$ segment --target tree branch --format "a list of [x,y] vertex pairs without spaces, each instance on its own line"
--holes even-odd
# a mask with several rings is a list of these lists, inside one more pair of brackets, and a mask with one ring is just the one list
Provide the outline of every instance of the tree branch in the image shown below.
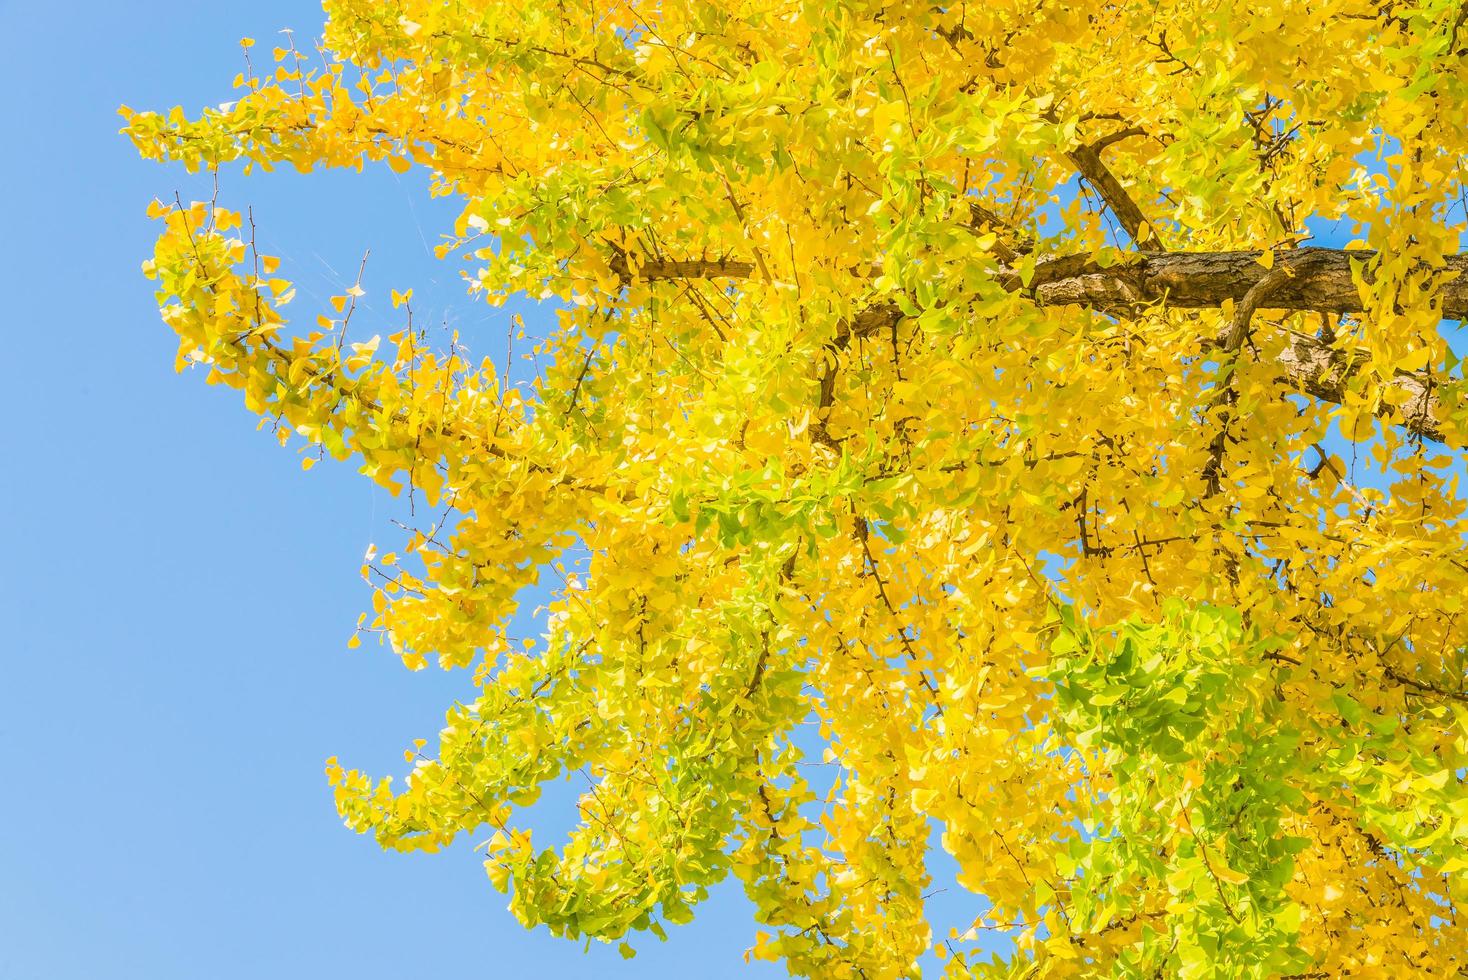
[[[1238,303],[1270,273],[1258,261],[1263,252],[1255,250],[1213,252],[1131,253],[1126,261],[1103,267],[1088,255],[1063,256],[1039,262],[1027,287],[1012,267],[1000,269],[998,280],[1006,290],[1025,293],[1042,306],[1078,305],[1114,315],[1124,315],[1148,304],[1163,304],[1172,309],[1217,309],[1227,302]],[[1290,251],[1300,272],[1269,291],[1268,309],[1358,314],[1363,309],[1351,271],[1351,262],[1370,263],[1375,251],[1305,248]],[[700,260],[651,260],[637,267],[636,277],[648,281],[714,278],[749,278],[756,268],[751,262],[728,258]],[[1441,317],[1449,319],[1468,319],[1468,257],[1467,253],[1445,257],[1444,272],[1455,275],[1444,283],[1439,298]],[[626,260],[618,255],[609,265],[617,275],[630,277]],[[1023,242],[1012,249],[1020,255],[1029,250]]]
[[1385,676],[1398,684],[1412,689],[1422,694],[1460,701],[1468,702],[1468,692],[1451,690],[1437,685],[1424,682],[1402,673],[1390,667],[1384,667],[1383,672]]
[[[997,280],[1006,290],[1023,293],[1041,306],[1082,306],[1115,316],[1133,316],[1142,307],[1157,304],[1173,309],[1216,309],[1231,301],[1238,316],[1253,305],[1245,301],[1272,273],[1259,263],[1262,251],[1248,250],[1222,252],[1132,253],[1126,262],[1103,266],[1087,255],[1057,257],[1039,263],[1027,287],[1013,268],[1001,268]],[[1267,288],[1253,293],[1255,301],[1271,309],[1342,314],[1362,312],[1361,298],[1352,274],[1352,263],[1369,264],[1375,251],[1305,248],[1290,251],[1287,261],[1296,274],[1273,277]],[[1355,367],[1349,354],[1323,341],[1298,335],[1276,360],[1285,383],[1312,397],[1339,404]],[[1437,419],[1437,382],[1424,373],[1398,375],[1389,383],[1406,393],[1405,401],[1396,408],[1383,407],[1381,415],[1396,417],[1410,432],[1438,442],[1444,437]],[[637,277],[647,280],[750,277],[754,271],[753,263],[730,259],[709,260],[651,261],[637,268]],[[1468,320],[1468,252],[1445,257],[1445,280],[1438,295],[1440,317]],[[881,302],[861,312],[843,329],[844,341],[885,328],[902,315],[895,303]],[[626,276],[625,260],[613,259],[613,270]],[[974,213],[975,225],[992,217],[981,209]]]
[[1210,445],[1208,461],[1204,468],[1205,496],[1210,497],[1221,489],[1221,475],[1237,393],[1235,382],[1234,362],[1249,335],[1252,317],[1261,304],[1289,279],[1308,274],[1308,270],[1319,264],[1319,253],[1307,251],[1290,253],[1247,291],[1235,306],[1229,327],[1222,342],[1221,374],[1210,406],[1217,410],[1217,431]]
[[1095,143],[1078,146],[1066,154],[1085,180],[1092,185],[1115,216],[1138,249],[1149,252],[1161,252],[1163,248],[1155,230],[1145,217],[1136,203],[1120,182],[1101,160],[1101,151],[1112,143],[1132,135],[1142,135],[1144,131],[1132,127],[1110,135]]
[[[1247,292],[1265,278],[1269,271],[1259,264],[1260,250],[1213,252],[1147,253],[1130,255],[1127,263],[1102,267],[1087,256],[1068,256],[1040,262],[1028,287],[1022,286],[1017,273],[1001,274],[1000,281],[1010,290],[1026,289],[1041,306],[1078,305],[1113,313],[1140,305],[1165,302],[1168,308],[1218,308],[1226,301],[1241,302]],[[1267,308],[1338,313],[1360,313],[1363,307],[1351,271],[1352,260],[1366,264],[1377,255],[1374,251],[1303,248],[1291,253],[1312,256],[1309,273],[1284,282],[1270,293]],[[1458,274],[1444,284],[1440,297],[1440,313],[1443,318],[1460,319],[1468,315],[1468,253],[1445,257],[1445,271]]]
[[1004,264],[1013,265],[1022,255],[1026,255],[1033,251],[1033,243],[1024,232],[1015,229],[993,212],[976,201],[970,200],[969,204],[970,218],[970,227],[977,232],[988,230],[994,232],[999,238],[991,249],[992,254]]
[[[1284,372],[1282,379],[1287,385],[1320,400],[1338,404],[1343,401],[1347,384],[1356,367],[1347,353],[1313,338],[1297,337],[1294,342],[1279,355],[1275,362]],[[1411,433],[1436,442],[1446,441],[1436,416],[1440,401],[1436,392],[1442,385],[1424,372],[1396,375],[1388,384],[1406,393],[1405,401],[1394,409],[1384,404],[1377,413],[1380,418],[1396,418]]]
[[608,264],[612,271],[625,282],[634,278],[650,281],[720,278],[749,278],[757,267],[751,262],[731,259],[667,260],[650,259],[637,265],[634,273],[624,254],[617,254]]
[[1091,143],[1090,147],[1098,153],[1113,144],[1135,136],[1148,136],[1148,131],[1142,127],[1132,126],[1111,133]]
[[[1257,303],[1275,310],[1362,313],[1360,294],[1352,275],[1352,262],[1367,264],[1376,256],[1374,251],[1306,248],[1290,251],[1287,262],[1294,275],[1276,276],[1259,263],[1260,251],[1136,254],[1130,263],[1103,268],[1086,256],[1067,256],[1039,264],[1028,288],[1022,287],[1017,274],[1000,275],[1004,288],[1027,291],[1040,306],[1077,305],[1125,316],[1141,306],[1157,303],[1176,309],[1216,309],[1231,301],[1235,306],[1234,334],[1246,309],[1251,316]],[[1340,403],[1355,367],[1349,354],[1321,340],[1298,335],[1276,360],[1284,382],[1299,391],[1325,401]],[[1437,442],[1445,438],[1438,420],[1437,382],[1424,372],[1397,375],[1388,383],[1407,394],[1400,406],[1381,408],[1382,417],[1394,417],[1412,433]],[[1438,295],[1439,316],[1449,319],[1468,319],[1468,253],[1445,257],[1445,280]],[[1369,283],[1370,270],[1362,270]]]

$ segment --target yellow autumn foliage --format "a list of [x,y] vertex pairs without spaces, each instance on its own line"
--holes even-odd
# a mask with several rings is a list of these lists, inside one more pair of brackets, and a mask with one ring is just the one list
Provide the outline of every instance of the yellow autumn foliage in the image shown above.
[[[155,203],[163,234],[147,266],[180,356],[313,447],[449,515],[363,566],[375,592],[361,631],[385,636],[407,665],[472,669],[477,698],[452,707],[436,745],[414,745],[401,783],[328,764],[341,815],[391,848],[433,850],[466,833],[487,842],[487,872],[524,924],[612,941],[686,921],[714,883],[736,877],[758,910],[751,953],[816,978],[913,977],[930,950],[950,977],[1449,977],[1468,971],[1463,901],[1468,854],[1463,457],[1468,421],[1458,360],[1438,324],[1464,313],[1459,256],[1468,133],[1468,19],[1459,0],[1185,0],[965,3],[330,0],[319,51],[281,50],[236,78],[237,101],[196,113],[122,111],[142,155],[198,168],[421,168],[464,208],[440,250],[488,304],[520,294],[559,302],[533,386],[508,386],[472,336],[435,350],[412,325],[412,289],[392,292],[397,321],[379,341],[344,342],[361,287],[308,311],[235,213],[216,204]],[[590,778],[571,837],[547,846],[516,823],[543,783],[576,771]],[[972,929],[935,936],[924,908],[934,827],[972,897]],[[526,588],[551,585],[544,637],[527,647],[506,632]],[[1358,240],[1346,251],[1304,247],[1310,230],[1339,220]]]

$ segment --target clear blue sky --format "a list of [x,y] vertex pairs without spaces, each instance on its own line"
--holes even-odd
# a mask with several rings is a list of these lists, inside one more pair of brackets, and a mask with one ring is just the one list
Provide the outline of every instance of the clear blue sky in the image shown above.
[[[0,503],[6,516],[0,577],[0,752],[6,777],[0,816],[0,979],[344,977],[761,977],[785,972],[741,963],[754,927],[738,886],[725,887],[664,945],[648,937],[635,961],[520,928],[467,846],[436,856],[387,855],[340,825],[321,769],[330,754],[375,773],[402,772],[402,750],[415,736],[433,737],[451,700],[470,690],[463,674],[409,673],[372,642],[350,652],[343,645],[369,596],[356,571],[368,542],[392,547],[394,504],[346,465],[325,464],[305,475],[294,452],[280,450],[231,393],[173,373],[174,337],[158,318],[149,283],[138,273],[156,232],[142,211],[152,197],[207,198],[206,180],[140,160],[118,132],[117,105],[192,108],[231,99],[241,36],[255,36],[267,52],[283,26],[313,37],[322,17],[312,0],[0,3],[5,142],[0,160],[0,279],[5,284]],[[451,320],[478,352],[500,352],[508,314],[472,304],[426,249],[453,209],[429,204],[416,171],[398,179],[384,168],[373,174],[225,176],[220,203],[254,206],[264,250],[284,256],[283,273],[299,278],[302,311],[350,283],[365,248],[372,249],[360,322],[368,334],[392,287],[415,286],[418,315]]]

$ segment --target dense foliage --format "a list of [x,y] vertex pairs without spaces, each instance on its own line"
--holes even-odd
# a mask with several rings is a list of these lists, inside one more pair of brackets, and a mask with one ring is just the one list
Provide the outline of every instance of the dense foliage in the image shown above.
[[[1457,483],[1468,427],[1459,370],[1438,324],[1468,309],[1458,250],[1468,135],[1468,10],[1456,0],[1184,0],[966,3],[563,0],[330,0],[320,47],[249,62],[236,101],[195,114],[122,111],[143,155],[189,166],[423,168],[464,210],[439,251],[490,304],[519,293],[558,301],[533,385],[508,385],[473,336],[439,348],[413,322],[410,290],[382,341],[343,337],[359,289],[297,317],[290,283],[222,204],[155,203],[164,232],[148,266],[181,354],[304,443],[436,508],[398,553],[369,557],[374,612],[360,632],[385,636],[408,667],[470,668],[478,697],[451,709],[437,746],[417,745],[402,783],[329,764],[342,817],[393,849],[435,849],[465,833],[487,838],[489,876],[525,923],[613,941],[687,920],[711,884],[735,875],[759,910],[753,953],[812,977],[907,977],[934,947],[952,976],[1443,977],[1467,972],[1468,815],[1464,507]],[[542,784],[574,772],[590,779],[571,838],[545,846],[515,822]],[[933,827],[972,895],[972,930],[934,936],[924,908]],[[506,629],[525,588],[553,588],[544,637],[522,645]],[[1344,250],[1301,248],[1311,228],[1339,220],[1358,237]]]

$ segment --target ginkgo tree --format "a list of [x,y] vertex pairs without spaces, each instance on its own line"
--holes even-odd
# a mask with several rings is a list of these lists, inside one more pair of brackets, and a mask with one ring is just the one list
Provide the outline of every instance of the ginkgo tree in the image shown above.
[[[420,168],[463,209],[437,253],[490,305],[518,295],[555,301],[533,385],[512,385],[471,335],[440,345],[413,323],[411,291],[398,292],[382,340],[347,342],[343,329],[356,295],[303,311],[288,276],[223,203],[155,202],[162,237],[146,266],[180,355],[288,436],[434,506],[436,517],[363,568],[375,592],[358,634],[384,639],[410,668],[468,669],[477,694],[450,709],[436,745],[415,743],[402,781],[327,764],[345,823],[396,850],[436,849],[466,834],[486,844],[488,877],[525,925],[625,944],[689,919],[712,885],[733,876],[757,908],[750,952],[809,977],[906,977],[935,951],[951,977],[1442,977],[1468,974],[1468,705],[1462,372],[1441,323],[1468,314],[1468,260],[1458,254],[1468,141],[1468,7],[1456,0],[991,0],[981,3],[748,0],[328,0],[320,45],[246,58],[235,101],[194,113],[121,110],[139,152],[191,168]],[[568,839],[535,841],[519,816],[545,783],[579,771],[591,779]],[[972,928],[936,935],[924,910],[934,829],[971,897]],[[541,637],[526,644],[507,625],[534,584],[551,589]],[[1310,231],[1334,221],[1357,237],[1343,249],[1310,247]]]

